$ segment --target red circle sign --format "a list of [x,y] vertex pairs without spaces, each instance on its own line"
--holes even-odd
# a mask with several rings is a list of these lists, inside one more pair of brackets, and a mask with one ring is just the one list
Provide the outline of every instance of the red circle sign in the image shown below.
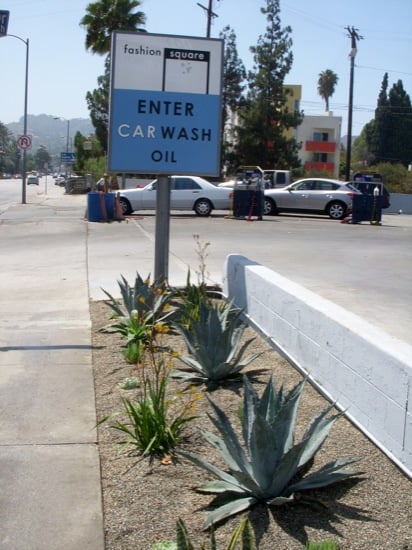
[[31,136],[27,135],[22,135],[18,137],[17,142],[17,146],[21,149],[30,149],[32,144],[32,140]]

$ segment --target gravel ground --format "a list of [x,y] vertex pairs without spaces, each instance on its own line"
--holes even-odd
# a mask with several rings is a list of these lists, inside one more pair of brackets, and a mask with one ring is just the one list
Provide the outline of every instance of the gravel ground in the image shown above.
[[[334,540],[339,543],[341,549],[412,549],[412,482],[371,442],[345,418],[341,418],[334,426],[324,446],[316,457],[315,467],[340,457],[361,457],[362,461],[357,466],[363,473],[359,478],[341,483],[318,492],[327,508],[318,510],[299,505],[287,506],[273,511],[259,505],[243,515],[235,516],[216,528],[217,548],[223,550],[229,542],[230,536],[242,517],[249,517],[254,529],[257,547],[261,550],[290,550],[303,548],[307,541],[316,542]],[[106,550],[150,550],[153,544],[166,540],[175,540],[175,525],[178,518],[183,519],[196,547],[209,538],[202,528],[212,496],[196,493],[195,488],[211,477],[186,461],[172,460],[166,464],[119,453],[119,434],[104,422],[98,429],[102,482]],[[122,341],[118,335],[98,332],[100,328],[109,322],[110,310],[104,302],[92,302],[90,306],[92,323],[93,363],[98,421],[122,409],[121,396],[133,397],[133,391],[120,390],[119,383],[135,374],[134,369],[123,360]],[[245,373],[263,369],[260,379],[264,384],[273,373],[278,387],[282,382],[288,389],[300,380],[301,376],[263,340],[248,328],[244,337],[256,337],[250,350],[265,352],[246,369]],[[198,434],[198,427],[212,429],[206,414],[210,409],[203,391],[197,405],[198,419],[187,426],[187,437],[181,448],[200,453],[209,461],[218,464],[216,454]],[[316,412],[324,408],[327,402],[314,388],[307,384],[300,404],[297,431],[297,439]],[[236,423],[241,394],[238,386],[229,386],[212,392],[212,398]],[[180,337],[167,335],[167,343],[179,351],[185,351]],[[170,385],[172,391],[178,387],[174,382]]]

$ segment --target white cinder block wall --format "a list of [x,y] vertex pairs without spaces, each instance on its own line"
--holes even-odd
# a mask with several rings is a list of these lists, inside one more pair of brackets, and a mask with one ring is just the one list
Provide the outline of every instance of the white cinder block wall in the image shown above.
[[223,291],[226,297],[243,309],[250,323],[270,339],[274,346],[304,373],[308,373],[314,384],[342,409],[347,409],[347,416],[391,458],[408,475],[412,478],[412,346],[395,339],[357,316],[270,270],[242,256],[233,254],[227,257],[223,279]]

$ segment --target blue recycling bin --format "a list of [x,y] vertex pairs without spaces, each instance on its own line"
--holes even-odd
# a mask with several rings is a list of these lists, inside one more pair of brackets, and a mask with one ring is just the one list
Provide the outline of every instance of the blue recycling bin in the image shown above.
[[[109,221],[114,219],[115,215],[115,193],[89,192],[87,198],[87,203],[88,221],[92,222],[96,222]],[[104,207],[106,211],[106,216],[104,211]]]

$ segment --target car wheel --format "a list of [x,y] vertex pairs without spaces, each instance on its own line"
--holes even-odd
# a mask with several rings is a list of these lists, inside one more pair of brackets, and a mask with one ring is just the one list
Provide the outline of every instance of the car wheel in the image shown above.
[[124,215],[128,215],[132,213],[133,211],[129,202],[126,198],[122,197],[119,198],[122,214]]
[[210,215],[212,211],[212,206],[211,202],[207,199],[200,199],[195,203],[194,208],[194,210],[196,214],[196,215],[205,217]]
[[342,219],[345,217],[347,208],[345,204],[341,202],[337,201],[329,204],[326,211],[330,218],[333,219],[337,220]]
[[273,200],[265,196],[264,201],[263,214],[267,216],[268,215],[275,215],[277,212],[276,205]]

